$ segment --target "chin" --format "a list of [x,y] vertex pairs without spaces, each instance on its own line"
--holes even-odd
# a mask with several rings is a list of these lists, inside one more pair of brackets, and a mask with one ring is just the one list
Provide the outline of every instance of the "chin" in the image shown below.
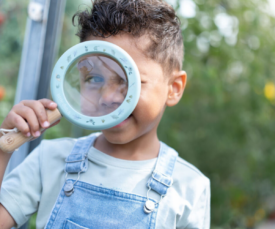
[[103,130],[102,132],[105,138],[109,143],[114,144],[126,144],[136,139],[138,137],[132,134],[128,132],[130,131],[113,131],[111,132],[107,130]]

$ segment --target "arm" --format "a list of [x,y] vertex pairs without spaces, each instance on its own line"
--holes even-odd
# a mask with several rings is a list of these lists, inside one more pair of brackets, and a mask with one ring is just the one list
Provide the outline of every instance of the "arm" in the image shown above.
[[[7,154],[3,153],[0,149],[0,189],[1,191],[1,186],[3,179],[3,178],[6,168],[11,156],[11,154]],[[1,138],[1,133],[0,136]],[[0,215],[1,217],[1,213]],[[1,223],[1,219],[0,221]]]
[[0,204],[0,229],[9,229],[17,225],[16,224],[16,223],[12,217],[8,212],[3,206],[4,205]]
[[[48,119],[47,118],[46,109],[54,110],[58,106],[50,100],[46,99],[43,99],[38,101],[23,101],[18,104],[14,106],[5,119],[0,127],[4,129],[12,129],[15,127],[26,136],[30,138],[31,134],[34,138],[39,137],[41,133],[39,132],[40,127],[47,128],[49,127]],[[16,225],[16,222],[2,204],[0,202],[0,229],[10,228]],[[2,183],[6,168],[12,154],[8,153],[5,153],[0,150],[0,192],[1,190]],[[2,134],[0,134],[0,137],[2,137]]]
[[[2,204],[0,202],[0,229],[7,229],[12,227],[16,225],[15,221],[5,208],[4,208]],[[2,182],[6,167],[11,156],[11,154],[4,154],[0,149],[0,189],[1,187]]]
[[178,219],[176,228],[179,229],[209,229],[210,227],[210,183],[208,179],[207,178],[202,180],[201,180],[199,185],[203,188],[195,195],[194,202],[191,202],[189,207],[187,207],[186,212],[188,212],[188,215],[184,217],[183,218],[184,214]]
[[210,186],[209,179],[205,188],[196,202],[188,218],[189,218],[189,222],[186,228],[195,229],[209,229],[210,227]]

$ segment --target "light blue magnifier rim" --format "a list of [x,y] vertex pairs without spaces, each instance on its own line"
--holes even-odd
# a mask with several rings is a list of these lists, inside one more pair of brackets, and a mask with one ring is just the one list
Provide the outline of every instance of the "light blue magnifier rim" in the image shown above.
[[[51,92],[53,99],[57,104],[59,110],[63,116],[71,122],[85,129],[96,130],[101,130],[113,127],[125,120],[134,110],[139,100],[141,84],[139,72],[135,63],[128,53],[121,48],[111,43],[103,41],[86,41],[88,42],[83,42],[76,45],[67,50],[58,60],[53,70],[51,80]],[[112,112],[106,115],[97,117],[85,116],[74,109],[67,100],[64,91],[64,82],[66,73],[72,63],[77,59],[88,54],[102,54],[116,60],[125,70],[128,80],[128,89],[126,97],[120,106]]]

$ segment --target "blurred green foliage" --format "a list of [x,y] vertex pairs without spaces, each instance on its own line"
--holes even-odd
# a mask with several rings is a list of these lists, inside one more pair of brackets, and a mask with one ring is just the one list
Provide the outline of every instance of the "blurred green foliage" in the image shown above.
[[16,80],[19,68],[20,61],[25,28],[26,24],[26,20],[27,16],[26,11],[27,0],[23,0],[18,3],[10,1],[3,2],[0,6],[0,14],[4,16],[5,20],[1,26],[0,24],[0,85],[4,86],[5,94],[4,98],[0,101],[0,123],[2,123],[3,119],[7,114],[12,107],[15,94],[16,87]]
[[[190,19],[180,16],[180,2],[175,4],[182,22],[182,31],[185,42],[185,55],[184,68],[188,75],[188,82],[184,96],[179,105],[167,109],[158,130],[159,138],[180,152],[181,157],[198,167],[211,181],[211,228],[215,229],[222,228],[254,228],[258,223],[267,218],[275,209],[275,142],[275,91],[274,87],[275,57],[275,18],[267,13],[266,0],[195,0],[196,8],[196,15]],[[27,0],[23,0],[19,2],[3,1],[0,11],[6,15],[6,21],[0,28],[0,85],[5,87],[6,95],[0,103],[0,123],[12,106],[14,98],[25,27]],[[86,7],[82,5],[79,9],[79,1],[68,0],[67,2],[59,55],[79,41],[75,35],[77,29],[71,25],[71,17],[77,10]],[[53,138],[72,135],[71,126],[65,119],[61,124],[47,131],[45,138]],[[34,217],[31,222],[34,229]]]

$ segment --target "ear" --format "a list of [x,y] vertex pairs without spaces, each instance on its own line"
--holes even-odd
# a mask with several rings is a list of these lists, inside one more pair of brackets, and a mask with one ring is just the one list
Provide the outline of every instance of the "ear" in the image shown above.
[[186,85],[187,79],[187,75],[185,71],[174,71],[171,76],[169,82],[169,86],[167,99],[166,104],[168,106],[173,106],[177,104],[180,100],[182,96]]

